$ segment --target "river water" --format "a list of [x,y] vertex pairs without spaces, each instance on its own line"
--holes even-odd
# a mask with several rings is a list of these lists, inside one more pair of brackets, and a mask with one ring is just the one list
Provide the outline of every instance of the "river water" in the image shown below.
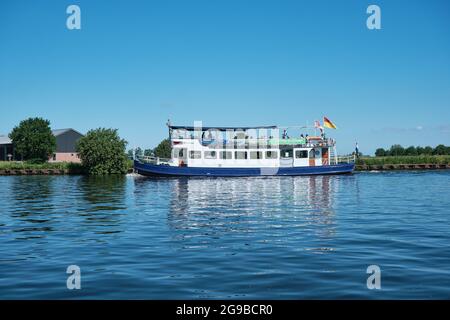
[[[355,298],[370,299],[450,298],[450,171],[423,171],[419,172],[374,172],[337,176],[296,177],[156,179],[132,176],[119,177],[53,176],[0,176],[0,299],[69,299],[73,298],[110,299],[313,299]],[[66,285],[68,265],[77,265],[80,269],[81,290],[69,290]],[[381,289],[368,290],[367,283],[369,265],[378,265]]]

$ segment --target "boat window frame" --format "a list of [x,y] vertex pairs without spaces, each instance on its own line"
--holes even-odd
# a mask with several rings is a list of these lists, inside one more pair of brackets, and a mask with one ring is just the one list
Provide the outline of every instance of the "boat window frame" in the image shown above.
[[[234,156],[235,160],[248,160],[248,151],[241,150],[237,150],[233,153],[235,153]],[[238,155],[238,151],[239,153],[243,153],[245,154],[245,158],[238,158],[237,153]]]
[[[207,150],[203,152],[203,155],[204,159],[217,159],[217,152],[214,150]],[[214,153],[214,156],[207,156],[208,152],[209,153],[211,154]]]
[[[252,160],[262,160],[263,158],[263,152],[258,150],[253,150],[249,151],[249,157],[250,155],[249,159]],[[251,155],[255,153],[260,155],[255,158],[251,157],[253,156]]]
[[[278,150],[266,150],[265,153],[265,159],[275,160],[279,159],[279,154]],[[269,157],[268,155],[269,151],[270,153],[274,153],[277,155],[274,157]]]
[[[233,152],[231,151],[230,151],[223,150],[219,151],[219,159],[224,160],[232,160],[233,158]],[[223,153],[231,155],[229,156],[231,157],[225,157],[224,159],[223,154],[225,154]]]
[[[294,149],[292,148],[283,148],[285,149],[280,149],[280,155],[282,159],[294,159],[295,154],[294,153]],[[286,153],[288,153],[287,157],[286,154]]]
[[[198,150],[190,150],[189,153],[189,159],[195,160],[202,159],[202,152]],[[197,154],[200,156],[198,157],[193,157],[193,154]]]
[[[302,149],[304,150],[295,150],[295,159],[308,159],[308,157],[309,151],[306,149]],[[306,156],[298,156],[298,153],[302,153]]]
[[[172,153],[172,157],[175,159],[186,159],[187,157],[187,155],[185,157],[184,152],[185,149],[187,154],[187,150],[188,149],[181,147],[183,148],[173,148]],[[182,154],[180,157],[180,152],[182,152]]]

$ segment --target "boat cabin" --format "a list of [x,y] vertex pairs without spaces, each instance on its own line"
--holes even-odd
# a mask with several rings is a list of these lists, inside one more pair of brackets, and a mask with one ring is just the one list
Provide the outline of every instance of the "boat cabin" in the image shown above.
[[[172,148],[172,156],[170,160],[157,160],[172,166],[232,168],[289,167],[301,167],[329,165],[336,161],[335,141],[331,139],[326,139],[324,135],[320,136],[315,135],[301,134],[295,137],[289,137],[285,128],[273,126],[257,127],[222,127],[216,128],[169,126],[169,131]],[[280,139],[280,129],[283,129],[283,134]],[[307,127],[299,127],[306,132]]]

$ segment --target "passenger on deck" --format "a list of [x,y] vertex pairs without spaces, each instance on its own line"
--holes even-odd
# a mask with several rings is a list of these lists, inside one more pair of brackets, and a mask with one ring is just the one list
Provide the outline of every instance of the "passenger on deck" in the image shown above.
[[300,135],[301,144],[306,144],[306,140],[303,134]]
[[321,136],[322,140],[325,140],[325,134],[323,128],[320,128]]
[[287,130],[285,129],[283,130],[282,139],[289,139],[289,136],[287,134]]

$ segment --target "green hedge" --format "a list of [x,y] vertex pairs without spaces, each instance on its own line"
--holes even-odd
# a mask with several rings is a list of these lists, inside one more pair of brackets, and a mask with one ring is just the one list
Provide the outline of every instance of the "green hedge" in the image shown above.
[[58,163],[47,163],[49,162],[38,164],[30,162],[10,161],[0,161],[0,170],[19,170],[23,169],[36,170],[41,169],[45,170],[48,169],[71,170],[80,170],[83,168],[81,164],[64,162]]
[[363,157],[358,159],[357,162],[358,165],[373,165],[396,164],[450,164],[450,155],[421,155],[419,156],[398,156],[376,157]]
[[[69,163],[65,162],[57,163],[53,163],[45,162],[47,163],[38,164],[30,162],[10,161],[0,161],[0,170],[40,170],[38,169],[45,170],[51,169],[62,170],[67,170],[82,173],[86,173],[86,169],[82,165],[78,163]],[[127,169],[129,170],[133,168],[133,161],[127,161]]]

